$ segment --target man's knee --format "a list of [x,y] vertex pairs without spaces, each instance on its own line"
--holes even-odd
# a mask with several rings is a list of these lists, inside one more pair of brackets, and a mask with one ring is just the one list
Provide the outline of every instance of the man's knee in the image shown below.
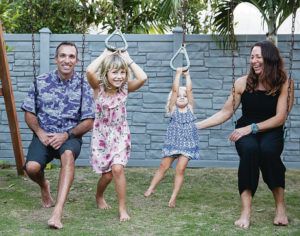
[[32,161],[30,161],[26,163],[25,166],[25,170],[29,176],[30,175],[31,175],[39,173],[41,170],[41,166],[38,162]]
[[66,165],[75,165],[75,157],[72,151],[70,150],[66,150],[66,152],[65,150],[61,156],[61,163],[63,166]]

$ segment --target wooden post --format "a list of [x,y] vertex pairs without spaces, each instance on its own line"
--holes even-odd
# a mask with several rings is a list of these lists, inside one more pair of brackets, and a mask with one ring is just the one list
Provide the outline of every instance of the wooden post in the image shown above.
[[6,52],[6,48],[3,33],[2,27],[2,23],[0,20],[0,77],[2,84],[2,88],[0,88],[0,96],[4,96],[4,101],[7,114],[13,147],[18,175],[24,175],[23,164],[24,166],[24,158],[22,145],[21,138],[19,130],[19,125],[16,110],[15,103],[9,71],[9,67],[7,61]]

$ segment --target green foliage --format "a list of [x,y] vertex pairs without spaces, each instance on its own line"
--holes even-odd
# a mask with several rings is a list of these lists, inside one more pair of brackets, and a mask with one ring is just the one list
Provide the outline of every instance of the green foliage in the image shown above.
[[186,25],[188,34],[189,33],[197,34],[202,33],[206,33],[210,30],[211,26],[208,20],[208,15],[206,11],[208,5],[204,0],[200,1],[201,0],[165,0],[161,1],[157,1],[156,5],[158,6],[159,15],[164,23],[168,28],[169,31],[176,26],[181,26],[184,22]]
[[7,32],[13,32],[16,27],[17,27],[16,21],[19,17],[20,15],[18,9],[17,10],[16,5],[13,1],[7,0],[1,0],[0,3],[0,22],[2,22],[2,26],[4,31]]
[[0,169],[5,169],[10,168],[11,165],[6,161],[2,160],[0,160]]
[[[116,27],[120,27],[123,33],[162,33],[169,32],[176,26],[181,24],[179,17],[180,4],[180,0],[82,0],[21,0],[15,1],[4,0],[0,3],[3,5],[2,10],[3,15],[12,17],[13,21],[7,16],[5,22],[6,32],[13,33],[28,33],[35,32],[44,27],[48,27],[53,33],[78,33],[87,32],[87,26],[96,26],[100,33],[105,32],[111,33]],[[211,25],[204,23],[206,17],[203,11],[207,6],[204,1],[194,0],[189,0],[187,5],[186,14],[186,21],[189,33],[206,33]],[[200,17],[204,20],[200,21]]]
[[33,31],[35,32],[44,27],[48,27],[53,33],[78,33],[83,31],[84,13],[84,9],[79,0],[66,0],[62,1],[58,0],[18,0],[17,8],[21,16],[17,18],[16,23],[17,27],[11,33],[28,33]]

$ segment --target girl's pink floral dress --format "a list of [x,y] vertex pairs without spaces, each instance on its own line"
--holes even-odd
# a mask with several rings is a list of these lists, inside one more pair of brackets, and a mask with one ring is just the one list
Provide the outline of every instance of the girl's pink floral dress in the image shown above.
[[101,85],[97,98],[95,98],[95,117],[91,145],[91,152],[90,161],[94,171],[97,173],[105,173],[111,171],[112,165],[115,164],[119,164],[126,166],[130,155],[131,143],[130,132],[127,120],[126,104],[128,93],[128,88],[126,83],[116,94],[112,96],[105,93],[104,89]]

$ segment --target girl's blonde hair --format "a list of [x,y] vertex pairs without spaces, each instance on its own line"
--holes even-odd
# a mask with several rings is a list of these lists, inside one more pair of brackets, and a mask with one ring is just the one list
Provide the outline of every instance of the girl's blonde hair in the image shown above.
[[130,73],[129,68],[127,64],[120,54],[116,52],[104,58],[99,67],[99,69],[97,73],[97,77],[99,81],[101,86],[103,86],[105,90],[108,89],[110,89],[109,82],[107,76],[108,71],[114,69],[118,70],[123,69],[126,71],[126,77],[124,82],[125,84],[128,80],[130,76]]
[[[171,90],[168,96],[168,97],[165,109],[166,110],[166,114],[169,115],[171,112],[170,101],[172,94],[173,90]],[[182,86],[178,88],[180,89],[178,90],[182,89],[186,91],[186,87]],[[179,95],[179,90],[178,93]],[[175,104],[176,106],[176,101]]]

